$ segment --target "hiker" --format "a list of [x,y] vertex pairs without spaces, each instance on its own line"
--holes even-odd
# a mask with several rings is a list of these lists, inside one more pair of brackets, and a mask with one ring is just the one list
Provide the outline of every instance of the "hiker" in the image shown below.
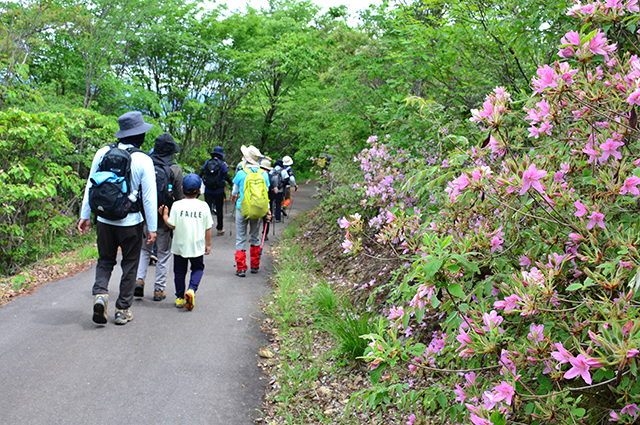
[[281,217],[282,205],[284,197],[284,191],[288,180],[289,182],[289,176],[284,167],[282,158],[275,161],[275,167],[270,171],[269,176],[272,190],[274,195],[275,215],[275,223],[281,223]]
[[[153,151],[150,155],[155,167],[157,198],[159,207],[166,205],[170,210],[173,203],[185,198],[182,190],[183,174],[181,167],[173,161],[174,155],[179,152],[179,148],[173,137],[168,133],[163,133],[156,138]],[[166,298],[166,282],[170,264],[172,231],[166,226],[158,208],[158,223],[156,243],[148,246],[144,241],[144,236],[136,278],[134,290],[134,297],[144,297],[145,278],[153,255],[153,247],[157,248],[154,290],[153,301],[161,301]],[[148,232],[145,224],[143,231],[144,235]]]
[[[211,231],[213,223],[209,206],[205,202],[198,199],[202,183],[201,179],[197,174],[191,173],[183,178],[182,188],[186,198],[174,203],[171,211],[165,206],[161,207],[163,220],[170,229],[175,229],[171,250],[174,256],[175,307],[190,310],[194,309],[194,301],[204,270],[204,255],[209,255],[211,251]],[[185,283],[189,262],[191,266],[191,272],[188,289],[185,293]]]
[[[271,165],[271,161],[268,157],[264,157],[259,161],[259,165],[261,169],[267,173],[270,173],[273,168]],[[275,195],[273,191],[273,185],[271,183],[268,191],[269,201],[269,209],[270,213],[269,218],[273,213],[273,204],[275,200]],[[268,236],[270,225],[270,221],[266,216],[262,218],[263,224],[263,230],[264,240],[268,240]]]
[[[259,163],[263,156],[257,148],[253,146],[247,147],[243,145],[241,149],[244,159],[244,164],[239,172],[235,175],[231,201],[236,202],[236,247],[235,258],[237,270],[235,275],[245,278],[247,269],[246,258],[247,226],[249,224],[250,261],[251,273],[258,273],[260,260],[260,219],[266,215],[270,218],[270,213],[268,207],[268,189],[270,184],[268,174],[260,168]],[[250,196],[246,196],[245,190],[251,190]],[[260,181],[261,177],[265,184]]]
[[[118,297],[116,301],[115,324],[123,325],[132,320],[131,306],[142,241],[143,223],[146,217],[148,230],[146,243],[151,246],[156,239],[157,223],[157,203],[154,165],[150,157],[139,149],[144,142],[145,134],[153,126],[145,122],[140,112],[135,111],[123,114],[118,118],[119,130],[115,135],[119,142],[99,149],[94,156],[82,204],[78,229],[82,236],[90,230],[90,213],[98,214],[96,227],[99,258],[97,262],[95,280],[92,291],[94,296],[93,307],[93,322],[100,324],[107,324],[108,290],[109,279],[116,264],[118,248],[122,251],[121,269],[122,273]],[[109,198],[115,195],[120,197],[115,199]],[[113,188],[118,188],[114,195]],[[144,218],[141,212],[144,207]]]
[[286,156],[282,158],[283,162],[283,165],[289,176],[289,180],[286,185],[285,190],[284,200],[282,212],[285,217],[288,215],[286,211],[289,206],[291,202],[291,187],[294,186],[296,191],[298,190],[298,186],[295,179],[294,175],[294,171],[292,167],[293,161],[290,156]]
[[199,175],[203,179],[205,187],[205,201],[209,206],[211,211],[215,211],[217,220],[216,230],[218,236],[225,234],[224,225],[224,221],[223,208],[225,196],[225,181],[232,187],[233,183],[228,173],[229,170],[227,165],[224,161],[225,155],[221,146],[216,146],[211,153],[211,158],[205,162]]

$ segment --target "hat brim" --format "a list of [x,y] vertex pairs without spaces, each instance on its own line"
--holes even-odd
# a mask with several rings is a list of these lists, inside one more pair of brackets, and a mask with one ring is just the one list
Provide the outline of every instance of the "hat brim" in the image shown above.
[[244,145],[241,146],[241,151],[243,155],[244,161],[249,165],[259,166],[259,162],[258,164],[259,159],[258,158],[254,158],[252,153],[249,148]]
[[148,123],[144,123],[143,125],[131,129],[118,131],[114,136],[114,137],[119,138],[123,138],[137,135],[145,133],[150,130],[153,126],[153,125]]
[[293,161],[291,160],[286,160],[288,161],[283,161],[283,164],[286,166],[293,165]]

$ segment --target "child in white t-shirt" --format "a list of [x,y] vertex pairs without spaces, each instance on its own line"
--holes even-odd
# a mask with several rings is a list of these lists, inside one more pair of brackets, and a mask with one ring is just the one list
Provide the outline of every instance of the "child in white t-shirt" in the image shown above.
[[[166,207],[161,207],[163,219],[169,228],[175,229],[171,251],[174,255],[174,279],[176,300],[174,305],[178,308],[185,308],[191,311],[194,307],[194,298],[204,271],[204,255],[209,255],[211,250],[211,231],[213,223],[209,207],[205,202],[198,199],[202,183],[201,177],[192,173],[183,178],[182,188],[186,198],[174,203],[170,212]],[[191,263],[191,274],[188,289],[185,293],[185,281],[189,263]]]

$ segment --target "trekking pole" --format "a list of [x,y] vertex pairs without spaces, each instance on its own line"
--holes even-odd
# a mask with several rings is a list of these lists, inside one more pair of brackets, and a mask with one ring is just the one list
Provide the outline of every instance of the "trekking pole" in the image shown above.
[[292,210],[292,206],[295,198],[295,195],[297,191],[293,191],[293,193],[291,197],[291,201],[289,205],[289,212],[290,214]]
[[[263,247],[265,240],[268,227],[268,226],[269,225],[265,225],[264,228],[263,235],[260,248],[260,258],[262,254]],[[267,224],[270,222],[268,221],[267,221]]]

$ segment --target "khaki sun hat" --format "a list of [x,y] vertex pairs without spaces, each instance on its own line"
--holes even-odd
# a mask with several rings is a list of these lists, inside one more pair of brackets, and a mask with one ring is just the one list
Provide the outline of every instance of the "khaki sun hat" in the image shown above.
[[293,165],[293,161],[291,157],[290,156],[286,156],[282,158],[282,160],[284,165],[287,166]]
[[248,165],[252,165],[259,166],[259,162],[263,157],[259,149],[252,145],[248,147],[241,145],[241,151],[243,155],[244,159]]

